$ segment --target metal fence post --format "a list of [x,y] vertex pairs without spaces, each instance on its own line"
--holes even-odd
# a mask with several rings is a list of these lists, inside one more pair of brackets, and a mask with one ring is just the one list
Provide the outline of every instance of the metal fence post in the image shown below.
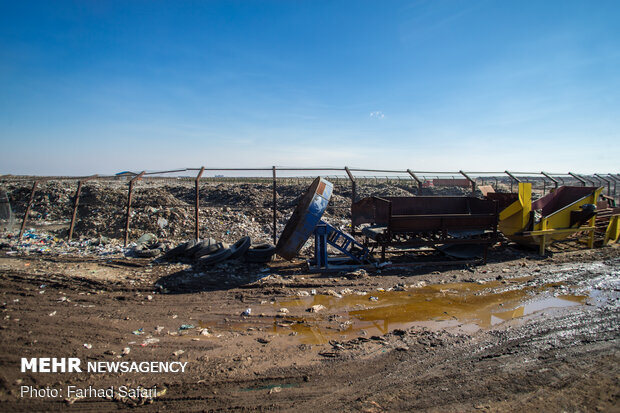
[[613,195],[614,199],[616,197],[616,193],[618,178],[613,176],[612,174],[607,174],[612,180],[614,184],[613,191]]
[[474,195],[476,190],[476,184],[475,180],[474,180],[467,175],[464,171],[460,170],[459,173],[465,177],[470,182],[472,189],[472,195]]
[[203,166],[197,176],[195,180],[195,238],[197,242],[200,239],[199,234],[199,182],[205,168]]
[[131,212],[132,194],[134,182],[142,178],[146,171],[142,171],[140,174],[131,179],[129,183],[128,196],[126,211],[126,221],[124,239],[124,246],[126,247],[128,243],[129,235],[130,214]]
[[422,183],[420,179],[409,169],[407,169],[407,171],[416,182],[418,187],[417,194],[420,195],[422,191]]
[[[353,204],[356,200],[356,182],[354,177],[350,170],[346,165],[344,168],[351,182],[352,191],[351,200],[351,207]],[[353,218],[351,214],[351,227],[352,233],[355,233],[355,228],[353,224]]]
[[605,178],[600,175],[595,173],[594,176],[595,176],[603,181],[607,183],[607,196],[611,196],[611,184],[609,180]]
[[520,184],[521,180],[520,180],[508,171],[506,169],[505,173],[512,179],[510,182],[510,190],[511,194],[513,190],[513,180]]
[[71,241],[73,235],[74,227],[76,221],[78,208],[79,204],[79,199],[83,183],[89,180],[96,178],[99,175],[95,175],[78,181],[78,186],[76,191],[73,210],[72,215],[68,237],[68,241]]
[[557,189],[559,184],[558,180],[554,178],[547,173],[544,172],[544,171],[540,171],[542,172],[540,173],[549,179],[554,183],[555,189]]
[[39,182],[35,180],[32,188],[28,204],[27,205],[26,209],[18,237],[21,241],[25,227],[30,210],[33,202],[34,196],[37,186]]
[[273,241],[274,245],[276,245],[277,237],[277,226],[276,228],[277,222],[277,194],[276,171],[276,166],[272,166],[273,186]]
[[578,175],[571,172],[568,173],[568,174],[579,181],[580,183],[581,181],[582,186],[586,187],[586,180],[582,177]]

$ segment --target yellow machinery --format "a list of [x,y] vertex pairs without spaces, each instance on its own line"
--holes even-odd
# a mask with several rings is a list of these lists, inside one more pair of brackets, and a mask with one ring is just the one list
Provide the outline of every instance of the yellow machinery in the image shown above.
[[[553,192],[537,200],[532,202],[531,183],[518,183],[518,198],[501,211],[499,217],[499,228],[506,237],[522,245],[538,246],[541,255],[545,254],[545,247],[549,242],[564,239],[574,234],[579,238],[587,237],[589,249],[594,246],[595,232],[596,207],[598,198],[603,188],[591,187],[575,187],[563,186],[558,188]],[[614,216],[608,224],[609,237],[606,243],[615,236],[617,240],[619,227],[618,216]],[[488,194],[489,199],[497,194]]]
[[620,208],[614,206],[615,204],[614,200],[610,198],[601,196],[603,198],[607,198],[607,200],[602,200],[597,203],[597,214],[595,223],[596,231],[597,245],[600,244],[602,246],[617,242],[620,237]]

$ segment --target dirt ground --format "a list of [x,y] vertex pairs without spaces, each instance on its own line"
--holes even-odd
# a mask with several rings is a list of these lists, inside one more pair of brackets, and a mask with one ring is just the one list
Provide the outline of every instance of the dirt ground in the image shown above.
[[[424,266],[310,275],[301,262],[276,261],[268,265],[230,263],[203,270],[180,264],[161,264],[145,259],[117,256],[27,255],[0,255],[1,329],[0,411],[110,411],[134,407],[150,411],[443,411],[619,411],[620,349],[620,249],[618,245],[599,249],[559,251],[544,257],[509,246],[495,246],[486,265]],[[75,357],[86,361],[187,361],[185,373],[20,373],[21,357]],[[101,388],[125,386],[157,389],[152,397],[22,397],[21,386],[64,389],[70,385]]]

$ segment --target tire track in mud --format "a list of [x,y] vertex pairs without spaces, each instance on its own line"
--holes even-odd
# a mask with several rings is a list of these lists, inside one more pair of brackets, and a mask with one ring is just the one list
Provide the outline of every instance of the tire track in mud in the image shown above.
[[[531,393],[542,387],[552,390],[562,389],[574,381],[574,370],[565,380],[555,374],[570,363],[588,365],[610,356],[618,365],[618,331],[619,315],[615,311],[595,310],[594,320],[590,309],[577,314],[571,313],[560,317],[534,321],[519,328],[479,333],[461,345],[445,343],[436,354],[420,358],[418,354],[407,354],[403,360],[394,360],[394,355],[386,357],[384,361],[373,365],[374,371],[363,365],[355,375],[364,376],[355,383],[354,389],[363,389],[356,392],[347,389],[334,392],[313,401],[303,408],[313,409],[328,405],[337,410],[347,411],[362,408],[365,402],[371,401],[391,411],[398,410],[450,409],[463,410],[463,404],[473,407],[474,403],[514,398]],[[541,362],[546,375],[540,372]],[[573,334],[567,335],[567,328]],[[581,369],[576,367],[581,377]]]

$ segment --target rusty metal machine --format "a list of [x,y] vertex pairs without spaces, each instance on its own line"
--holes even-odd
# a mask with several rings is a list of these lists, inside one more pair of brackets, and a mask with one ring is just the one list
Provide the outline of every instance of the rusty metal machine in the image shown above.
[[[500,214],[499,228],[506,237],[522,245],[538,247],[541,255],[545,254],[545,248],[550,242],[563,240],[569,237],[576,238],[587,238],[587,244],[590,248],[594,247],[596,228],[595,224],[598,211],[597,202],[603,188],[595,187],[586,187],[562,186],[536,201],[532,201],[532,189],[530,183],[519,183],[517,194],[488,193],[486,198],[498,201],[503,208]],[[599,220],[599,232],[603,228],[605,244],[618,237],[618,212],[611,208]]]
[[[399,252],[395,248],[428,246],[447,252],[457,246],[461,251],[466,246],[478,246],[482,252],[485,262],[488,246],[498,242],[498,207],[496,201],[471,197],[436,196],[394,197],[372,197],[362,199],[352,204],[352,225],[356,227],[365,224],[371,224],[362,228],[361,232],[366,238],[365,245],[381,248],[381,256],[384,261],[387,248],[391,248],[391,252]],[[455,256],[462,255],[455,252]]]

